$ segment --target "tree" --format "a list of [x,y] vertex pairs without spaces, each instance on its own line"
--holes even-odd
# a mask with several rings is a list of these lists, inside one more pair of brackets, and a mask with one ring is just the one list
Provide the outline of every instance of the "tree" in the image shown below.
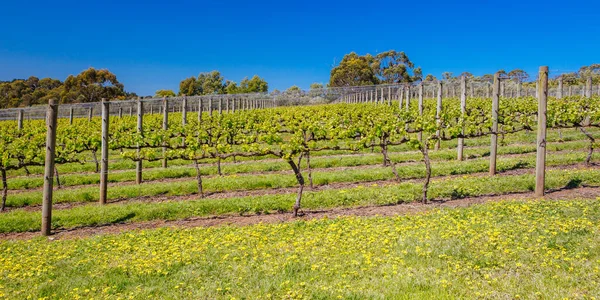
[[224,78],[219,71],[215,70],[208,73],[203,73],[199,74],[197,82],[198,85],[201,86],[201,90],[203,95],[214,94],[224,94],[225,90]]
[[425,77],[424,81],[427,82],[433,82],[437,81],[437,78],[431,74],[429,74]]
[[422,80],[422,72],[420,67],[415,69],[413,64],[404,52],[398,52],[394,50],[388,50],[390,51],[383,52],[376,55],[371,64],[372,67],[380,82],[387,83],[392,83],[413,82]]
[[443,72],[442,75],[442,79],[445,81],[453,81],[451,80],[455,77],[453,77],[453,73],[451,72]]
[[228,94],[236,94],[240,93],[240,88],[238,87],[236,82],[227,80],[225,86],[225,93]]
[[178,95],[186,95],[190,96],[201,95],[201,90],[197,83],[196,77],[192,76],[181,81],[179,85],[179,91]]
[[298,86],[294,85],[292,86],[286,90],[286,93],[293,94],[298,94],[302,92],[302,91]]
[[168,90],[160,89],[162,90],[157,90],[155,93],[155,97],[159,98],[168,97],[175,97],[176,95],[173,90]]
[[262,78],[256,75],[255,75],[248,81],[247,86],[246,93],[263,93],[268,91],[268,83]]
[[472,78],[475,76],[472,73],[468,72],[462,72],[459,76],[459,77],[463,77],[463,76],[468,79]]
[[354,51],[349,54],[346,54],[338,66],[334,67],[331,71],[329,84],[331,87],[352,86],[373,85],[378,83],[378,79],[376,77],[370,64],[370,60],[369,56],[359,56]]
[[116,75],[105,69],[97,70],[93,68],[89,68],[76,76],[71,75],[64,81],[63,101],[67,103],[80,102],[97,102],[101,100],[101,98],[112,99],[125,95],[124,86],[117,79]]
[[529,78],[529,74],[523,70],[519,69],[515,69],[511,71],[506,75],[509,77],[509,78],[517,83],[522,83],[528,80]]

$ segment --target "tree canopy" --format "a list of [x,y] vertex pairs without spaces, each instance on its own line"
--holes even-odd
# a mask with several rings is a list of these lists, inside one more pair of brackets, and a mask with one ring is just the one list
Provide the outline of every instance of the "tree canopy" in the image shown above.
[[233,81],[227,80],[222,76],[220,72],[215,70],[207,73],[201,73],[196,77],[190,77],[181,81],[179,87],[179,95],[186,95],[190,96],[197,95],[222,94],[232,94],[249,93],[268,92],[268,83],[262,78],[255,74],[251,79],[245,78],[241,81],[239,85]]

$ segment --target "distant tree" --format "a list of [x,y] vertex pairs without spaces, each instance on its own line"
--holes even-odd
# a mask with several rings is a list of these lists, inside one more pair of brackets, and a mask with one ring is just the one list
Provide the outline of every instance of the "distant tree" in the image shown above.
[[372,60],[371,65],[380,82],[387,83],[392,83],[413,82],[422,80],[422,72],[420,67],[415,69],[413,64],[404,52],[398,52],[394,50],[390,50],[377,54]]
[[76,76],[71,75],[64,81],[63,101],[68,103],[79,102],[96,102],[101,100],[101,98],[112,99],[125,95],[124,86],[117,79],[116,75],[105,69],[97,70],[93,68],[89,68]]
[[301,93],[302,91],[298,86],[294,85],[292,86],[286,90],[286,93],[294,94],[297,93]]
[[429,74],[425,77],[424,81],[427,82],[432,82],[437,81],[437,78],[431,74]]
[[492,74],[485,74],[480,77],[481,79],[482,80],[486,82],[493,82],[494,75]]
[[310,86],[310,90],[324,89],[322,88],[324,88],[323,84],[319,83],[312,83]]
[[208,73],[203,73],[199,74],[197,81],[197,85],[201,86],[202,94],[206,95],[211,94],[224,94],[225,88],[224,79],[220,72],[215,70]]
[[442,79],[445,81],[452,81],[454,77],[453,78],[453,73],[451,72],[443,72],[442,75]]
[[329,85],[333,87],[352,86],[373,85],[378,83],[378,80],[370,63],[372,63],[372,57],[368,56],[359,56],[354,51],[349,54],[346,54],[338,66],[334,67],[331,71]]
[[175,97],[176,95],[173,90],[168,90],[160,89],[162,90],[157,90],[155,93],[155,97],[161,98],[166,97]]
[[190,96],[201,95],[202,93],[201,87],[197,84],[197,82],[196,77],[192,76],[181,81],[179,85],[179,90],[178,95],[186,95]]
[[510,79],[517,83],[521,83],[526,82],[529,78],[529,74],[523,70],[519,69],[515,69],[511,71],[507,74],[507,75]]
[[461,77],[463,76],[468,79],[475,77],[474,76],[472,73],[468,72],[463,72],[458,76]]
[[249,93],[263,93],[268,91],[268,83],[262,78],[256,75],[255,75],[248,81],[247,85],[247,89],[246,92]]
[[228,94],[236,94],[241,93],[241,89],[238,86],[236,82],[227,80],[225,84],[225,93]]

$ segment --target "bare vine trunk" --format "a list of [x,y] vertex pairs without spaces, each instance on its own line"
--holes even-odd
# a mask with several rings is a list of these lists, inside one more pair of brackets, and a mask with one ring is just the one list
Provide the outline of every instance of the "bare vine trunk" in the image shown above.
[[218,175],[221,176],[222,176],[221,165],[221,159],[219,156],[217,159],[217,165]]
[[7,181],[6,170],[3,168],[1,168],[0,171],[2,179],[3,188],[2,193],[2,203],[0,209],[0,211],[4,211],[5,209],[7,197],[8,190]]
[[203,187],[201,173],[198,161],[196,158],[194,161],[194,166],[196,170],[196,177],[197,181],[198,193],[199,193],[201,198],[204,198]]
[[314,189],[312,177],[312,171],[310,161],[310,154],[307,150],[306,154],[307,164],[308,175],[309,185],[311,189]]
[[594,149],[595,138],[588,132],[582,127],[579,127],[580,131],[587,136],[590,141],[588,153],[586,160],[586,165],[591,165],[591,161]]
[[400,178],[398,173],[394,162],[392,162],[388,155],[388,150],[387,139],[382,140],[381,149],[383,155],[384,161],[384,166],[390,166],[397,182],[400,182]]
[[55,176],[57,184],[57,189],[60,189],[62,187],[61,184],[58,170],[56,166],[55,166],[54,170],[55,174]]
[[421,151],[423,155],[426,168],[426,174],[424,183],[422,191],[422,202],[423,204],[427,204],[428,200],[427,199],[428,187],[430,182],[431,172],[431,168],[430,159],[428,153],[428,145],[426,142],[425,144],[421,146]]
[[298,212],[301,207],[301,200],[304,186],[305,182],[299,167],[290,157],[287,161],[293,170],[297,180],[299,187],[296,200],[294,205],[293,208],[293,216],[296,217],[298,216]]
[[97,156],[97,154],[95,150],[92,150],[92,155],[95,165],[95,172],[98,173],[99,171],[99,162]]

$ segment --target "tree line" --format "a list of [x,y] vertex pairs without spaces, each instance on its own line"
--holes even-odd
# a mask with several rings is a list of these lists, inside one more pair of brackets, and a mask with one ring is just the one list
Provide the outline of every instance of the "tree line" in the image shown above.
[[139,97],[134,93],[129,93],[124,90],[124,85],[117,80],[116,75],[105,69],[98,69],[90,68],[77,75],[70,75],[63,81],[51,78],[40,78],[33,76],[26,79],[15,79],[11,81],[0,81],[0,108],[22,107],[43,104],[47,103],[50,98],[56,98],[62,103],[73,103],[94,102],[98,101],[102,98],[113,99],[130,99]]

